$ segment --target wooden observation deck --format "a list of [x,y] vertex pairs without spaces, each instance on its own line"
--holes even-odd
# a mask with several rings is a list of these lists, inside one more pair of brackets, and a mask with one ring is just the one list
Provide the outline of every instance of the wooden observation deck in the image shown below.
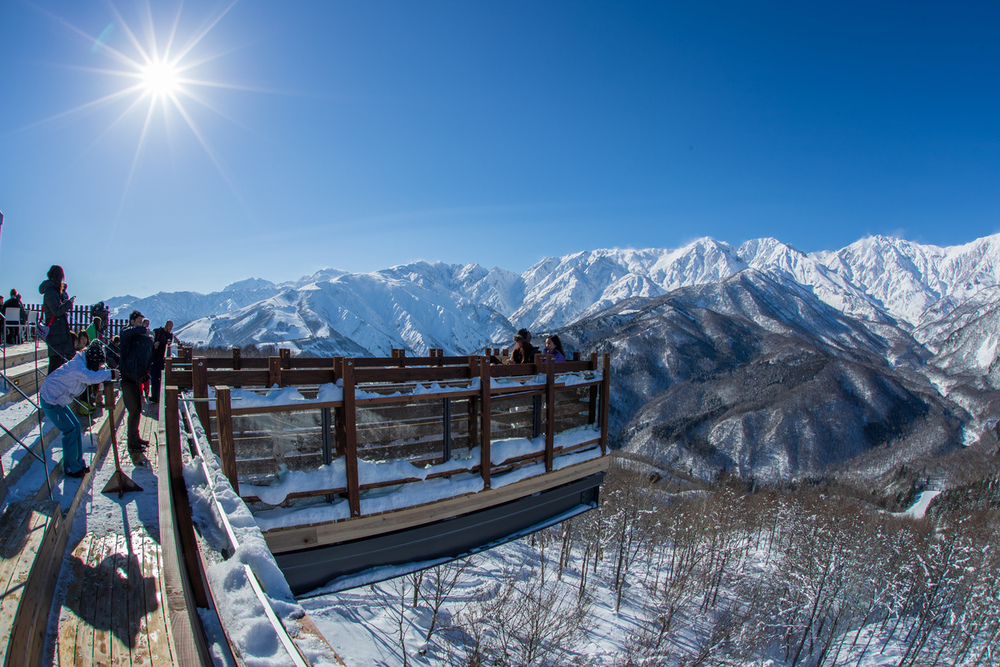
[[349,587],[356,580],[349,575],[381,566],[439,562],[519,536],[595,507],[606,466],[610,369],[608,356],[557,363],[540,354],[532,364],[491,364],[488,356],[446,357],[435,349],[427,358],[293,358],[288,353],[265,359],[242,359],[237,349],[232,358],[172,358],[165,371],[167,424],[176,423],[182,391],[188,390],[206,438],[221,459],[223,473],[252,512],[293,592],[299,595],[326,585]]

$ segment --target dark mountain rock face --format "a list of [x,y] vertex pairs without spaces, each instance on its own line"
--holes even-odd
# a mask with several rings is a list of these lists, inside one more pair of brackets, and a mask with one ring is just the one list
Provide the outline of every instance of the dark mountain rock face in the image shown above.
[[[763,482],[776,483],[838,475],[848,471],[871,481],[902,462],[924,456],[936,456],[961,447],[959,409],[945,400],[914,369],[926,354],[907,333],[881,326],[879,334],[819,301],[809,292],[750,269],[718,284],[680,289],[660,298],[629,300],[564,330],[565,338],[586,351],[612,351],[614,358],[612,429],[614,442],[631,453],[705,480],[724,472]],[[886,360],[888,350],[911,347],[910,361],[894,368]]]

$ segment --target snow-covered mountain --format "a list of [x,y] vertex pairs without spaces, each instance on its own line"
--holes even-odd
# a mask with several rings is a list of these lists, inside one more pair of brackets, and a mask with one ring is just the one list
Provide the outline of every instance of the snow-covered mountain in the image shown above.
[[498,268],[418,262],[361,275],[331,269],[279,285],[258,279],[243,280],[213,294],[162,293],[143,299],[116,297],[106,302],[119,317],[137,307],[155,322],[173,318],[181,338],[192,343],[238,345],[274,343],[315,354],[366,350],[375,355],[397,346],[418,354],[433,346],[458,354],[474,352],[486,344],[508,342],[511,332],[523,326],[540,333],[559,328],[629,298],[661,296],[680,287],[716,283],[750,267],[802,286],[839,311],[861,320],[912,329],[943,317],[981,291],[1000,284],[1000,234],[960,246],[942,248],[882,237],[869,237],[836,252],[803,253],[775,239],[754,239],[737,247],[705,237],[678,249],[602,249],[542,260],[520,275]]
[[1000,284],[1000,235],[991,235],[967,244],[945,248],[929,245],[923,245],[900,239],[878,236],[862,239],[835,253],[814,253],[814,257],[846,280],[860,288],[892,316],[913,326],[922,323],[929,310],[932,315],[942,316],[982,290]]

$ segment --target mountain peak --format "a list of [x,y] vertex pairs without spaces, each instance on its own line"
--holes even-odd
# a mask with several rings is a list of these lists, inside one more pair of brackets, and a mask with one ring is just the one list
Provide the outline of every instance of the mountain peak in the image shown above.
[[264,279],[258,278],[250,278],[232,283],[228,285],[222,290],[223,292],[242,291],[250,291],[264,289],[274,288],[275,284]]

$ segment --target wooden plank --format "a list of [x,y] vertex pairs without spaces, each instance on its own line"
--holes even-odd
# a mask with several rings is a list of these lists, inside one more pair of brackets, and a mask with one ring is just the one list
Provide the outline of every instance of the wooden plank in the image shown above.
[[[166,595],[163,586],[163,563],[161,550],[158,543],[150,535],[144,535],[143,542],[142,572],[144,584],[144,599],[146,606],[145,628],[146,642],[151,665],[174,664],[177,655],[172,649],[174,642],[173,628],[167,621]],[[175,664],[190,664],[190,661],[179,661]]]
[[93,591],[96,598],[95,604],[89,617],[89,621],[94,628],[92,637],[93,647],[93,665],[110,665],[112,657],[112,640],[110,636],[110,622],[113,606],[112,580],[115,576],[117,535],[111,534],[99,538],[99,547],[96,553],[96,559],[90,563],[92,575],[85,584],[89,590]]
[[143,569],[145,531],[138,528],[125,537],[128,542],[128,553],[126,561],[127,611],[127,645],[129,649],[129,660],[126,664],[149,664],[149,654],[146,630],[148,611],[145,598],[146,586]]
[[113,545],[114,553],[114,568],[110,581],[112,601],[110,624],[109,640],[111,651],[111,664],[126,666],[131,664],[129,628],[128,587],[129,582],[126,574],[128,570],[129,550],[128,537],[115,533]]
[[170,422],[178,423],[177,387],[167,387],[167,392],[173,391],[173,400],[168,399],[164,415],[161,415],[161,430],[166,436],[158,447],[158,499],[159,539],[162,546],[159,584],[161,608],[165,617],[165,625],[170,629],[169,642],[172,659],[179,665],[206,666],[214,664],[206,643],[200,617],[197,612],[191,577],[183,566],[182,548],[177,539],[175,503],[173,497],[174,486],[170,471],[173,464],[173,450],[180,454],[179,430],[171,427]]
[[164,383],[184,389],[193,389],[193,371],[190,369],[179,368],[175,362],[170,373]]
[[305,547],[339,543],[404,529],[488,508],[577,480],[607,469],[608,457],[600,457],[549,473],[536,476],[505,486],[385,513],[327,523],[296,527],[272,529],[263,533],[272,554],[298,550]]
[[19,613],[18,626],[9,649],[17,664],[25,664],[31,667],[40,666],[48,633],[48,624],[56,583],[62,563],[68,529],[64,528],[62,511],[58,501],[45,501],[36,509],[47,519],[47,526],[24,590],[24,602]]
[[602,454],[607,454],[608,428],[610,397],[610,378],[611,374],[610,361],[610,354],[603,354],[603,370],[601,386],[601,416],[600,420],[601,436],[601,446]]
[[547,355],[541,355],[540,359],[545,361],[544,366],[546,377],[545,403],[546,409],[545,446],[545,454],[544,459],[546,472],[551,472],[553,468],[555,424],[555,362]]
[[[198,550],[185,483],[182,475],[183,463],[179,431],[175,439],[170,438],[171,431],[167,430],[168,439],[166,453],[170,463],[167,477],[170,487],[168,497],[174,503],[170,512],[171,529],[179,538],[184,564],[191,577],[186,582],[197,606],[204,608],[209,606],[206,587],[197,554]],[[167,415],[171,415],[171,409],[178,409],[177,393],[174,389],[172,398],[168,392]],[[165,539],[165,533],[162,528],[163,508],[160,509],[161,523],[160,538]],[[164,490],[159,486],[160,496],[164,496]]]
[[490,489],[491,459],[491,396],[490,365],[488,359],[484,358],[479,359],[479,368],[481,385],[481,395],[479,399],[481,424],[480,425],[480,472],[485,489]]
[[[84,582],[92,551],[95,547],[94,534],[87,532],[74,549],[70,558],[71,566],[71,573],[66,595],[63,601],[58,628],[56,652],[60,665],[82,665],[91,664],[93,659],[92,642],[93,627],[85,610],[88,606],[92,607],[94,603],[93,591],[84,588]],[[92,635],[90,641],[83,641],[83,635],[88,632]]]
[[218,430],[219,454],[222,465],[222,472],[226,476],[235,492],[239,495],[239,485],[236,466],[236,457],[233,436],[233,429],[231,409],[231,395],[229,386],[216,386],[216,409]]
[[20,624],[24,621],[22,615],[30,614],[34,602],[28,589],[29,577],[35,565],[35,560],[43,546],[44,536],[51,520],[49,516],[29,509],[23,516],[19,514],[16,526],[11,526],[3,552],[2,563],[2,576],[3,594],[0,600],[0,643],[2,647],[4,664],[19,664],[25,655],[25,646]]
[[346,475],[348,491],[348,499],[351,516],[360,516],[360,501],[359,476],[357,458],[356,423],[354,373],[353,362],[349,359],[344,359],[341,373],[343,381],[343,399],[344,403],[343,414],[343,445],[346,467]]

